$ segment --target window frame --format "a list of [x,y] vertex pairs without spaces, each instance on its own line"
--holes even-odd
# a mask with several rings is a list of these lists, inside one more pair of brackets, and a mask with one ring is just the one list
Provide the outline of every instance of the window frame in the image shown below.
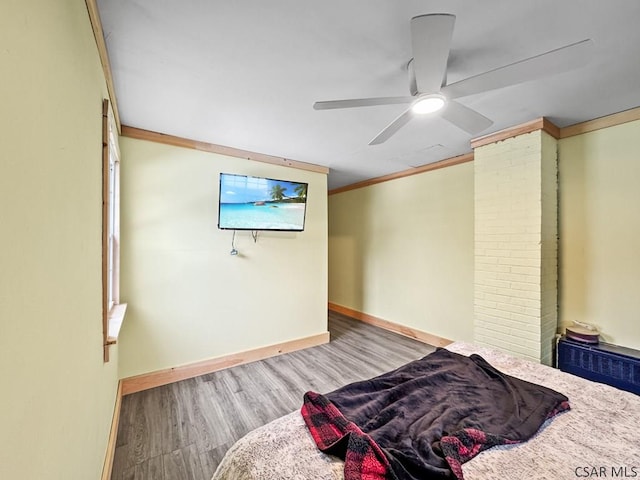
[[103,356],[104,362],[109,362],[109,347],[117,342],[117,338],[126,312],[126,304],[120,304],[120,154],[118,142],[118,132],[108,98],[104,99],[102,109],[102,278],[102,319],[103,341]]

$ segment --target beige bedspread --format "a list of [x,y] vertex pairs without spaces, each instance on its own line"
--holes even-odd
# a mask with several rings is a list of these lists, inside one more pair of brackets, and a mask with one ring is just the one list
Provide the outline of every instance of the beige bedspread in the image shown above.
[[[570,399],[571,411],[560,414],[546,423],[536,436],[523,444],[495,447],[482,453],[462,466],[466,480],[486,480],[498,478],[534,480],[592,478],[640,478],[640,396],[564,373],[558,370],[470,344],[457,342],[446,348],[461,354],[478,353],[498,369],[510,375],[551,388],[566,395]],[[295,411],[251,432],[237,442],[227,453],[213,476],[213,480],[291,480],[296,479],[343,480],[342,460],[321,453],[316,447],[299,412]]]

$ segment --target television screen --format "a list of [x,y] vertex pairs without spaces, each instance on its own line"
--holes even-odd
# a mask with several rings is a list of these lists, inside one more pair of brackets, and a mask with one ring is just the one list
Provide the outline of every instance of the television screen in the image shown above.
[[304,183],[234,174],[220,173],[218,229],[255,230],[303,231],[305,222],[307,191],[308,184]]

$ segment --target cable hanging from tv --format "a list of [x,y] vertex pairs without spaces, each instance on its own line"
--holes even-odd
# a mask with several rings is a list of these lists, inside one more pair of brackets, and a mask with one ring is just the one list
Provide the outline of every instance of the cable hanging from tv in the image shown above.
[[[229,255],[236,256],[240,253],[239,252],[235,246],[235,242],[236,230],[233,230],[232,239],[231,244],[232,248]],[[259,231],[255,230],[251,231],[251,235],[254,241],[254,243],[257,243],[257,240]]]
[[235,240],[236,230],[233,230],[232,239],[231,243],[232,249],[230,252],[230,255],[234,256],[238,255],[239,252],[238,251],[235,247]]

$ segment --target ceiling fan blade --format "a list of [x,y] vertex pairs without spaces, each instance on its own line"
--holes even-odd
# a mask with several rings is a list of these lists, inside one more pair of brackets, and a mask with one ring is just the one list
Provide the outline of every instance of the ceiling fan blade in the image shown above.
[[454,101],[449,101],[443,111],[441,115],[443,118],[459,128],[473,135],[480,133],[492,125],[493,121],[474,110]]
[[369,145],[377,145],[382,143],[386,141],[405,125],[413,118],[412,108],[410,107],[401,114],[392,122],[388,125],[373,139],[369,143]]
[[593,46],[592,40],[587,39],[502,67],[459,81],[442,88],[442,93],[451,99],[458,98],[513,85],[567,71],[577,68],[586,64],[590,59]]
[[354,99],[340,100],[315,102],[313,106],[314,110],[336,109],[345,108],[362,107],[384,105],[397,104],[410,103],[416,98],[409,96],[405,96],[401,97],[384,97],[372,98]]
[[411,19],[411,31],[413,58],[413,66],[418,91],[422,93],[435,93],[440,91],[444,81],[451,42],[455,21],[455,16],[450,14],[430,14],[417,16]]

